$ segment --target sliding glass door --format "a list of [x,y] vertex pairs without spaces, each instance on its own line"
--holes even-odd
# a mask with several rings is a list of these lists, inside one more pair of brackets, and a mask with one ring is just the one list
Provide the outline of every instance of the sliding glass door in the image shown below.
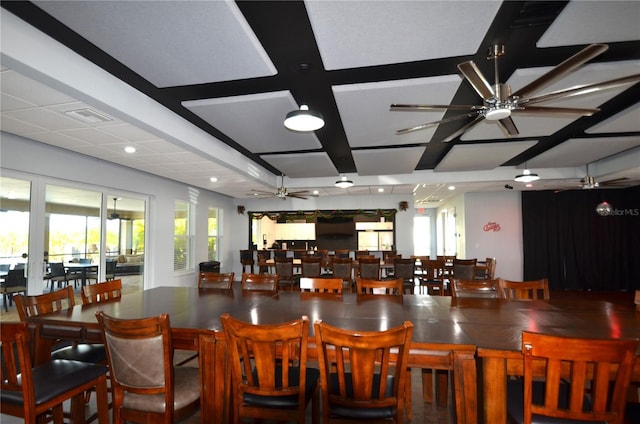
[[9,269],[25,269],[25,276],[27,267],[29,248],[29,232],[31,185],[30,181],[4,177],[0,177],[0,278],[4,278]]

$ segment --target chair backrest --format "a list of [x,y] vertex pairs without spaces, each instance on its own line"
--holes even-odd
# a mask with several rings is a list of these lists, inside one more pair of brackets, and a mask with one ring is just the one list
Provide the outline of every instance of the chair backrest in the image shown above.
[[[120,398],[120,403],[123,396],[133,394],[141,396],[137,399],[138,407],[133,409],[141,409],[145,407],[145,402],[154,403],[157,410],[157,404],[164,404],[164,414],[173,417],[174,411],[174,386],[173,353],[170,322],[168,314],[140,319],[117,319],[98,311],[96,317],[103,333],[107,354],[114,398]],[[114,410],[118,407],[114,404]]]
[[286,258],[287,256],[287,250],[281,249],[277,249],[273,251],[274,256],[274,260],[276,258]]
[[382,255],[383,261],[387,262],[388,261],[390,262],[396,258],[402,256],[397,254],[397,250],[392,250],[390,251],[384,251]]
[[408,281],[413,282],[415,277],[415,264],[416,260],[413,258],[404,259],[397,257],[394,260],[394,274],[396,278],[400,278],[407,283]]
[[302,277],[319,277],[321,274],[321,266],[322,256],[307,256],[301,258],[301,265],[302,269],[301,274]]
[[277,257],[273,260],[275,261],[276,272],[280,277],[282,279],[289,279],[293,277],[293,258],[287,258]]
[[498,297],[509,299],[543,299],[547,300],[550,298],[548,282],[547,278],[537,280],[519,281],[511,281],[500,278],[498,280]]
[[305,315],[299,319],[279,324],[257,325],[238,320],[225,313],[220,318],[224,332],[233,382],[232,396],[234,408],[238,408],[244,401],[244,396],[264,396],[263,404],[266,408],[271,401],[273,410],[284,397],[297,398],[297,405],[302,406],[301,413],[302,423],[304,420],[305,392],[307,373],[307,352],[309,328],[309,319]]
[[88,258],[80,258],[79,261],[80,264],[90,264],[92,263],[92,259]]
[[342,293],[343,285],[343,280],[340,278],[321,278],[317,277],[313,278],[305,277],[300,277],[300,291],[305,292],[333,293]]
[[497,288],[498,284],[497,280],[466,280],[455,278],[451,281],[452,298],[461,297],[498,298],[498,292]]
[[329,422],[329,416],[344,412],[349,418],[375,420],[373,419],[394,417],[396,422],[403,422],[397,419],[403,412],[404,393],[408,353],[413,331],[413,325],[407,321],[401,326],[378,332],[351,331],[331,326],[320,321],[315,321],[314,326],[321,382],[323,422]]
[[402,278],[384,280],[372,279],[366,279],[358,277],[356,279],[356,293],[361,294],[380,294],[403,295],[403,282]]
[[358,260],[358,276],[365,279],[380,279],[380,258],[370,258],[360,257]]
[[453,259],[453,277],[457,279],[466,280],[471,280],[475,279],[476,275],[475,269],[477,262],[477,258],[472,259]]
[[255,274],[243,273],[241,283],[242,290],[254,290],[269,291],[278,292],[278,286],[279,274]]
[[335,251],[335,257],[341,259],[350,258],[350,251],[347,249],[338,249],[336,250]]
[[[524,423],[531,423],[532,414],[575,420],[606,422],[610,424],[623,424],[624,412],[628,387],[638,346],[638,339],[595,339],[575,338],[526,332],[522,333],[522,352],[524,356]],[[532,386],[540,377],[544,377],[544,398],[540,404],[532,397]],[[564,391],[569,394],[568,402],[558,401]],[[540,371],[540,364],[544,365],[544,371]]]
[[1,285],[5,289],[9,287],[25,287],[26,291],[26,286],[27,280],[24,274],[24,270],[18,270],[14,269],[12,270],[8,270],[6,275],[5,280]]
[[[33,405],[35,401],[32,373],[32,364],[29,345],[30,335],[27,322],[18,322],[6,323],[0,322],[0,335],[1,347],[0,349],[2,365],[0,368],[0,390],[6,398],[13,397],[17,399],[22,398],[22,406],[24,417],[24,422],[36,422],[35,414],[33,414]],[[19,397],[11,395],[16,392],[20,393]],[[10,405],[10,407],[18,408],[18,405]],[[3,413],[5,408],[2,404]]]
[[210,288],[226,290],[231,290],[234,279],[235,273],[225,273],[203,272],[199,272],[198,285],[199,288]]
[[491,257],[487,257],[485,262],[487,267],[487,272],[485,278],[490,279],[495,279],[495,272],[497,263],[496,259]]
[[70,308],[75,306],[75,299],[72,286],[68,286],[63,289],[40,295],[35,295],[29,296],[18,294],[14,298],[19,316],[22,321],[26,321],[29,317]]
[[370,256],[368,251],[366,250],[359,250],[355,252],[355,258],[358,259],[361,257],[365,257]]
[[62,277],[67,275],[67,273],[63,263],[61,262],[51,262],[53,263],[49,263],[50,276],[53,277]]
[[445,261],[442,259],[436,259],[434,260],[426,258],[428,259],[421,259],[422,278],[427,281],[440,281],[444,278],[446,273],[445,268]]
[[245,265],[252,265],[254,262],[253,255],[253,251],[251,250],[240,250],[240,259],[242,264]]
[[347,282],[351,282],[353,277],[353,260],[347,256],[343,258],[339,257],[334,257],[331,262],[331,267],[333,276],[337,278],[341,278],[342,280]]
[[97,303],[113,299],[119,299],[122,295],[122,279],[116,279],[114,280],[108,281],[96,284],[90,284],[83,286],[81,295],[83,304]]
[[113,279],[115,276],[116,271],[117,267],[117,261],[115,260],[107,260],[105,264],[105,275],[107,279]]

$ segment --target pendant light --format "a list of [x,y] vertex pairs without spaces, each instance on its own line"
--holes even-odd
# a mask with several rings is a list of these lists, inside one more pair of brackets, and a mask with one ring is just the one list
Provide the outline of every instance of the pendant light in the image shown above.
[[287,114],[283,124],[287,129],[298,132],[311,132],[319,129],[323,127],[325,122],[321,113],[310,110],[308,106],[303,104],[301,105],[299,110],[292,111]]
[[528,168],[527,170],[527,165],[525,161],[525,169],[524,169],[522,174],[517,175],[513,180],[517,182],[528,183],[539,180],[540,178],[537,173],[532,173]]
[[353,181],[349,180],[346,176],[342,176],[340,180],[336,181],[334,185],[339,188],[344,188],[344,189],[352,187],[354,185]]

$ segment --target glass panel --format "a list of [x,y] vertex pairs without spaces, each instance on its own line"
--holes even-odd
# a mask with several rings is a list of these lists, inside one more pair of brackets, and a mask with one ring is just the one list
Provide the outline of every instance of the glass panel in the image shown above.
[[430,256],[431,241],[430,226],[430,217],[426,216],[416,216],[414,219],[413,238],[414,244],[414,255],[419,256]]
[[174,220],[174,271],[188,270],[190,263],[191,246],[190,233],[190,207],[189,203],[177,201],[175,205]]
[[209,208],[208,225],[208,260],[218,260],[218,236],[219,232],[218,227],[218,213],[219,213],[217,208]]
[[29,181],[0,177],[0,275],[4,276],[9,269],[20,267],[26,268],[29,249],[30,190],[31,186]]
[[122,279],[124,284],[135,286],[142,290],[143,282],[145,255],[145,212],[146,204],[144,200],[119,196],[110,194],[107,202],[105,255],[107,261],[116,261],[116,269],[114,277]]

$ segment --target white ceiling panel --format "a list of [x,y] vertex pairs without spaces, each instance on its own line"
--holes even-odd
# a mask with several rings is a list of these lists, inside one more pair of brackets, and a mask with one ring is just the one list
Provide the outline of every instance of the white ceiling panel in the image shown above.
[[595,161],[601,158],[613,155],[640,145],[640,138],[636,137],[609,137],[605,138],[594,138],[570,139],[563,143],[529,160],[528,163],[529,167],[542,168],[565,167],[577,166]]
[[299,108],[289,91],[280,92],[264,93],[251,95],[182,102],[185,107],[227,135],[231,137],[248,150],[255,153],[292,151],[316,149],[322,147],[314,133],[297,133],[286,129],[283,124],[284,118],[288,112]]
[[325,152],[310,152],[312,153],[280,155],[263,155],[262,158],[278,169],[282,170],[285,175],[290,178],[323,177],[336,176],[338,173],[335,167]]
[[456,74],[438,77],[337,86],[332,87],[350,147],[368,147],[386,145],[400,145],[426,142],[430,140],[436,127],[401,135],[394,135],[395,131],[429,122],[440,120],[446,110],[424,112],[390,111],[389,107],[391,103],[408,104],[430,103],[435,104],[449,104],[460,84],[462,78]]
[[424,147],[405,147],[407,148],[364,150],[359,150],[353,151],[354,159],[359,175],[381,175],[408,174],[412,173],[416,165],[423,154],[425,149]]
[[57,104],[75,102],[73,98],[12,70],[8,69],[1,72],[0,75],[2,82],[0,86],[1,91],[31,104],[34,105],[44,106]]
[[456,1],[455,7],[448,1],[320,1],[306,0],[305,4],[326,70],[351,68],[474,54],[480,48],[480,44],[500,5],[501,1]]
[[[37,1],[38,6],[142,76],[159,87],[194,84],[274,75],[276,70],[235,3],[231,1],[135,1],[123,2],[101,1]],[[223,57],[224,67],[219,63]]]
[[595,134],[609,132],[636,132],[640,131],[640,103],[636,104],[636,105],[616,114],[585,131],[586,133]]
[[627,41],[640,39],[640,2],[636,0],[616,1],[573,1],[568,4],[549,28],[538,41],[537,46],[542,48],[547,47]]
[[436,172],[448,172],[482,170],[489,170],[497,168],[505,162],[533,146],[538,142],[534,140],[525,141],[483,144],[474,144],[454,145],[444,158],[435,169]]

